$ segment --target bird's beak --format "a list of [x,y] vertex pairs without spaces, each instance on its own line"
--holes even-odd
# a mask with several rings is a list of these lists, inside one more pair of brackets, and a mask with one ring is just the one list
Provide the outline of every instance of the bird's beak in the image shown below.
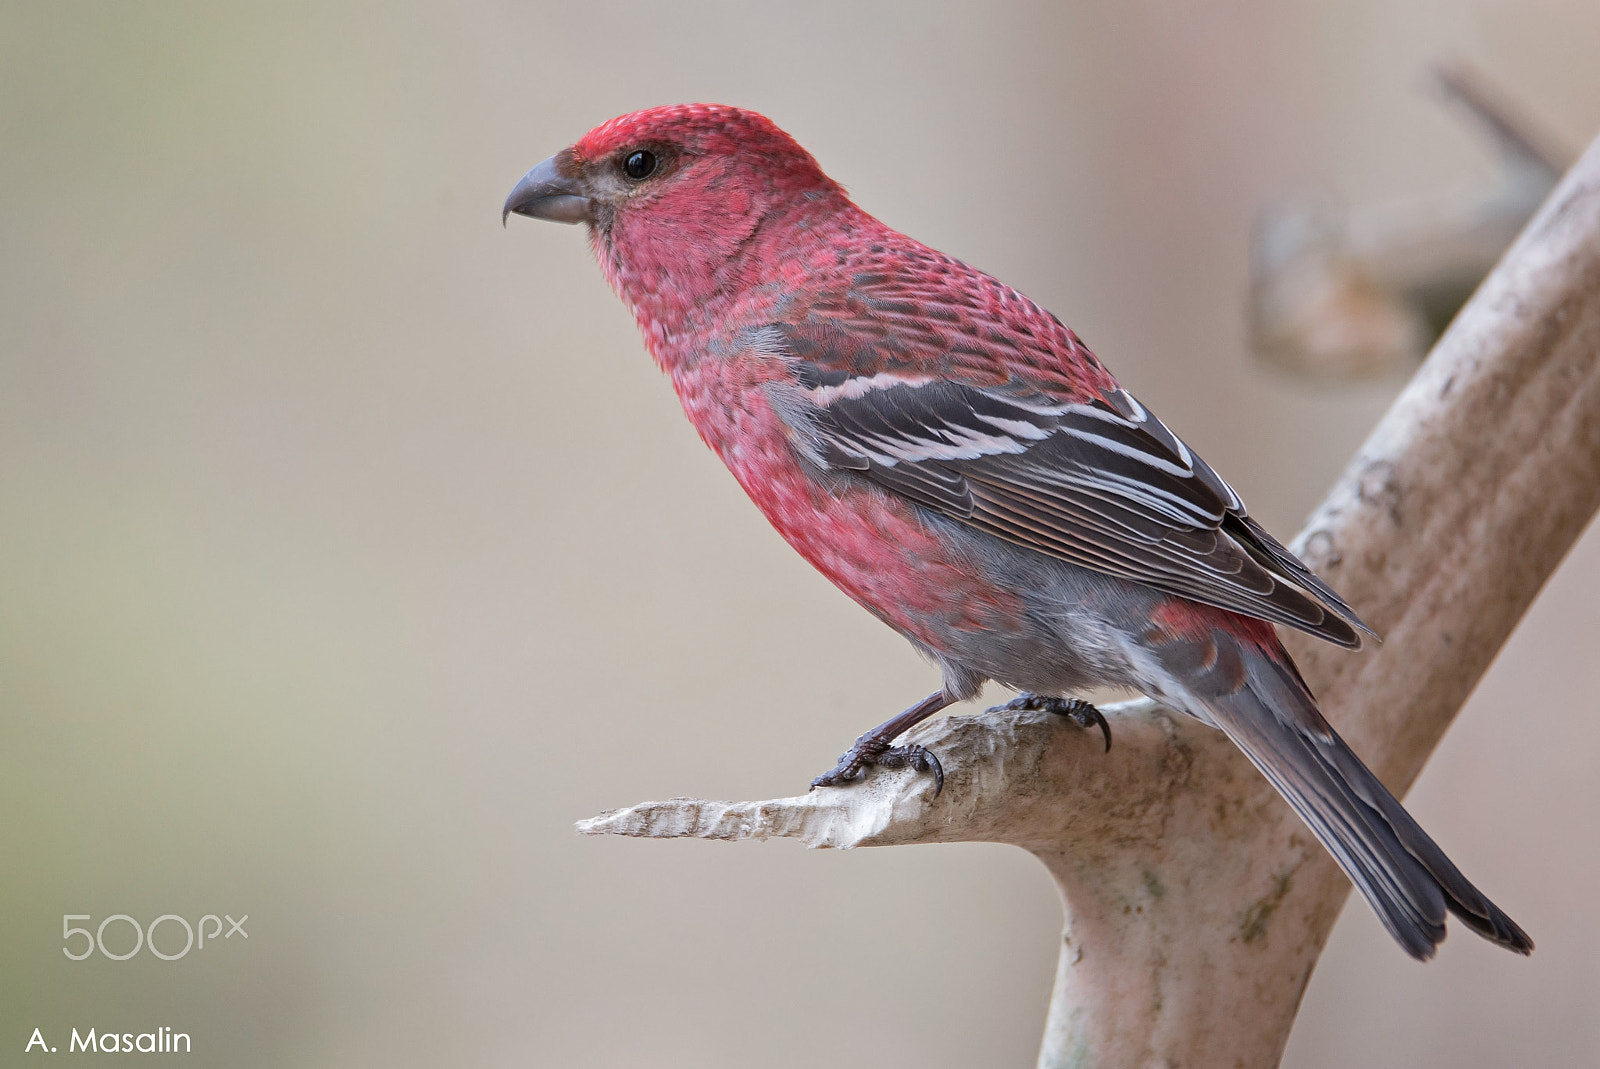
[[572,224],[589,221],[591,204],[577,180],[561,175],[562,153],[542,162],[526,173],[509,194],[503,209],[503,224],[511,213],[536,218]]

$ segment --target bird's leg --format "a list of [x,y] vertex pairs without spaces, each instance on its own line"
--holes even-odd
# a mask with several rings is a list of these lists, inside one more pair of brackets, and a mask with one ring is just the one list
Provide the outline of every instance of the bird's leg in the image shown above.
[[1025,693],[1008,703],[990,708],[988,712],[1007,711],[1042,711],[1066,716],[1083,729],[1098,725],[1104,736],[1106,752],[1111,748],[1111,732],[1108,722],[1095,705],[1081,699],[1046,696]]
[[890,768],[911,766],[914,770],[934,773],[935,797],[942,791],[943,770],[935,755],[920,745],[890,746],[893,739],[913,726],[956,701],[941,689],[884,723],[857,738],[852,747],[843,754],[835,767],[812,781],[811,788],[840,785],[854,778],[867,767],[873,765]]

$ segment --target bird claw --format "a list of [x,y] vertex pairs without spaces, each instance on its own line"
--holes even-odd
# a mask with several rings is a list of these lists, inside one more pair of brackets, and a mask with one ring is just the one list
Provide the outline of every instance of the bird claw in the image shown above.
[[1111,731],[1107,720],[1097,707],[1082,699],[1045,696],[1026,693],[1003,705],[992,707],[988,712],[1014,711],[1041,711],[1066,716],[1079,726],[1086,729],[1092,726],[1098,726],[1104,735],[1106,753],[1111,747]]
[[809,788],[840,786],[855,779],[869,767],[874,765],[885,768],[909,767],[918,772],[932,772],[934,779],[936,799],[942,791],[944,776],[942,767],[937,757],[923,746],[912,744],[892,748],[880,740],[871,740],[863,737],[841,756],[835,768],[815,778]]

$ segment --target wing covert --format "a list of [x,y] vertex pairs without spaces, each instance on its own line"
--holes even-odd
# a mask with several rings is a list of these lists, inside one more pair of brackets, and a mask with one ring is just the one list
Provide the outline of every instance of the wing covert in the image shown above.
[[822,440],[821,456],[830,467],[847,469],[938,513],[1053,557],[1209,604],[1296,628],[1354,649],[1362,644],[1358,630],[1371,633],[1342,599],[1250,518],[1237,494],[1144,406],[1120,388],[1089,401],[1063,402],[1018,382],[986,387],[888,372],[851,377],[801,364],[798,384],[808,394],[808,437]]

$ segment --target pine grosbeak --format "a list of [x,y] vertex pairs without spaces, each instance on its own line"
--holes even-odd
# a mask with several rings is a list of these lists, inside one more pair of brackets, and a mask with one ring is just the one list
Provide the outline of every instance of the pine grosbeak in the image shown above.
[[585,225],[606,278],[636,316],[651,355],[669,375],[687,416],[779,533],[832,582],[940,666],[942,688],[861,738],[814,786],[840,785],[871,765],[911,765],[943,779],[936,758],[921,747],[891,745],[905,729],[995,680],[1025,694],[1015,705],[1056,710],[1110,731],[1092,705],[1063,697],[1096,686],[1132,687],[1225,732],[1304,819],[1408,954],[1428,959],[1444,936],[1447,909],[1490,941],[1526,954],[1533,946],[1526,934],[1467,880],[1328,724],[1275,632],[1277,623],[1356,649],[1369,631],[1344,601],[1252,519],[1232,488],[1116,380],[1071,329],[1014,289],[894,231],[857,207],[805,150],[761,115],[725,106],[693,105],[652,109],[612,119],[526,174],[505,202],[505,213]]

